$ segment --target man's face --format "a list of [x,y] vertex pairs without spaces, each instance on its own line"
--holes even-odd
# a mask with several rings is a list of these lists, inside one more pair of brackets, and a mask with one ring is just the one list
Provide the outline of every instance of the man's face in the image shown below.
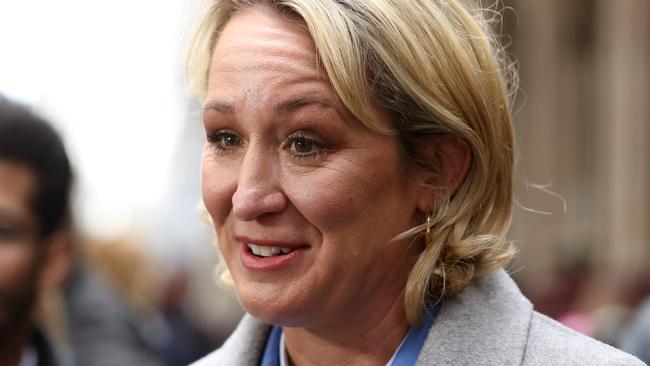
[[39,238],[37,220],[30,208],[30,202],[35,186],[35,178],[33,173],[27,166],[6,160],[0,159],[0,343],[21,327],[28,323],[38,290],[39,248],[38,242]]

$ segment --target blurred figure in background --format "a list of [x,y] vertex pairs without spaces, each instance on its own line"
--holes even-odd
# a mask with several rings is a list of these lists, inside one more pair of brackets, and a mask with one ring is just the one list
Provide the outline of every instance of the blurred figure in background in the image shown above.
[[[89,261],[75,250],[70,209],[70,200],[73,174],[62,140],[48,123],[25,108],[0,97],[0,365],[41,366],[57,365],[98,366],[128,365],[155,366],[164,364],[158,353],[163,346],[161,331],[151,330],[150,324],[124,295],[119,286],[113,286],[103,272],[95,270],[96,262]],[[132,281],[139,273],[127,272]],[[146,298],[150,293],[145,293],[140,296]]]
[[[69,340],[78,366],[114,366],[123,365],[156,366],[163,365],[163,361],[157,352],[163,347],[167,332],[163,324],[155,317],[148,316],[156,311],[144,312],[131,301],[131,297],[120,284],[115,281],[114,272],[108,272],[101,264],[115,258],[113,254],[107,258],[103,255],[98,257],[91,254],[78,257],[71,275],[66,284],[64,293],[66,316],[69,329]],[[137,282],[147,281],[131,271],[125,271],[133,261],[124,257],[118,257],[124,263],[117,267],[124,281]],[[121,247],[112,248],[112,244],[100,244],[103,251],[121,252]],[[83,246],[84,254],[94,247],[94,242]],[[150,292],[142,292],[139,298],[147,298]]]
[[[167,273],[168,269],[155,262],[143,247],[143,241],[133,234],[118,240],[105,242],[101,241],[89,241],[83,248],[88,262],[97,273],[91,281],[88,275],[80,277],[75,286],[87,288],[83,291],[77,291],[81,296],[67,295],[70,322],[74,331],[71,335],[76,348],[84,350],[78,354],[83,366],[128,365],[149,366],[154,365],[183,366],[208,353],[213,346],[187,318],[183,308],[184,286],[181,273]],[[104,282],[114,294],[109,296],[107,291],[96,291],[98,281]]]
[[72,177],[71,168],[61,140],[49,125],[23,108],[13,104],[0,96],[0,365],[61,365],[42,328],[33,320],[37,304],[44,294],[62,285],[68,271],[72,251],[69,232],[69,200]]
[[619,346],[621,349],[634,355],[646,363],[650,363],[650,296],[648,296],[644,302],[639,308],[638,312],[629,326],[623,333]]

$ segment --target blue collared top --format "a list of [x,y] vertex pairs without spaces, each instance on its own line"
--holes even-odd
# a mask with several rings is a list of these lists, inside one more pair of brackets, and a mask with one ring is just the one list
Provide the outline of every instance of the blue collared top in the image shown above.
[[[407,334],[405,338],[395,352],[387,366],[411,366],[415,365],[416,361],[437,315],[440,307],[439,305],[427,311],[422,325],[418,327],[412,327]],[[283,366],[281,362],[281,354],[285,352],[284,347],[284,342],[280,342],[283,337],[282,328],[278,326],[273,326],[267,341],[261,361],[259,366]]]

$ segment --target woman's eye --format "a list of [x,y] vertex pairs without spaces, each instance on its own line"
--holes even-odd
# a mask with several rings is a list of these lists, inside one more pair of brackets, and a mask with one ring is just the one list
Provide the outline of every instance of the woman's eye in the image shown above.
[[241,141],[240,137],[235,134],[231,132],[219,132],[208,136],[208,141],[215,146],[218,150],[230,150],[240,145],[241,145]]
[[298,137],[294,139],[292,146],[292,150],[297,153],[300,154],[307,154],[313,152],[313,150],[315,146],[314,142],[303,137]]
[[289,147],[292,155],[298,158],[311,158],[313,159],[323,152],[323,149],[320,143],[313,139],[308,138],[303,136],[294,136],[289,138]]

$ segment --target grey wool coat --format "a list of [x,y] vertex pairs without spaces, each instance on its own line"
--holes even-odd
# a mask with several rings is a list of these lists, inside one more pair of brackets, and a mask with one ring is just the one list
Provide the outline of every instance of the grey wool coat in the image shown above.
[[[636,358],[612,347],[573,331],[534,310],[532,304],[523,296],[514,282],[505,271],[501,270],[486,278],[479,280],[454,297],[445,301],[432,327],[418,358],[417,365],[570,365],[645,365]],[[270,326],[247,315],[222,347],[193,364],[199,366],[233,365],[238,366],[258,366],[263,352]]]

